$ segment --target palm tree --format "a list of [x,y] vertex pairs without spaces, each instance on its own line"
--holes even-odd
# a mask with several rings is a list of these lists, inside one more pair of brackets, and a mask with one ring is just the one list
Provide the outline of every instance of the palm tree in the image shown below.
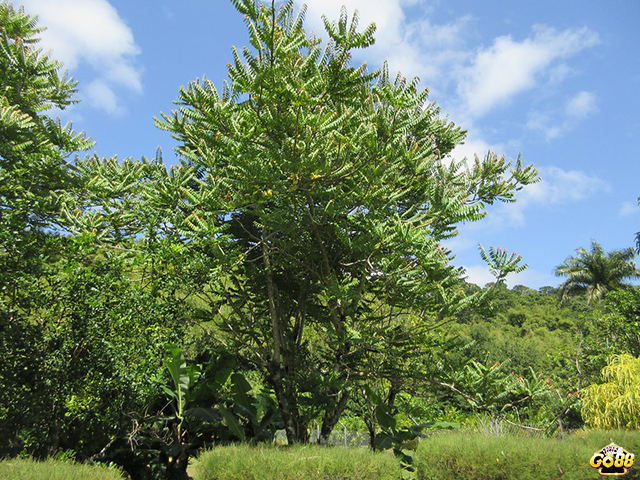
[[609,290],[626,289],[631,287],[625,280],[640,279],[640,271],[633,260],[635,256],[635,250],[631,248],[616,250],[606,253],[598,242],[592,240],[591,251],[582,248],[576,249],[576,255],[568,258],[554,270],[556,275],[568,277],[560,287],[563,302],[570,296],[586,293],[587,305],[593,305],[599,302]]

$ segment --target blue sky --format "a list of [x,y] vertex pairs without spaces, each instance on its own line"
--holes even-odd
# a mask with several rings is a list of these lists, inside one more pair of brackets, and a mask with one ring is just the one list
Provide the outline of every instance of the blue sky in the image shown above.
[[[640,230],[638,139],[640,135],[640,3],[636,0],[577,0],[524,2],[509,0],[309,0],[306,28],[322,36],[321,13],[336,20],[342,5],[360,12],[361,26],[374,21],[378,27],[375,47],[362,51],[355,60],[377,68],[387,58],[392,72],[400,70],[407,77],[418,76],[445,114],[468,131],[467,142],[452,153],[455,158],[481,156],[489,149],[514,160],[520,153],[525,163],[535,163],[544,180],[520,192],[517,203],[493,206],[484,221],[461,226],[460,235],[448,243],[472,281],[481,285],[491,279],[478,254],[478,244],[506,248],[522,254],[529,268],[508,282],[536,288],[561,283],[552,270],[579,247],[588,247],[593,239],[609,250],[633,246],[635,232]],[[153,117],[171,110],[180,86],[205,75],[219,86],[226,77],[226,65],[231,59],[231,46],[241,47],[249,43],[242,19],[228,0],[22,0],[28,13],[39,14],[41,26],[47,26],[41,46],[66,64],[69,74],[78,80],[81,103],[61,113],[63,120],[72,120],[76,129],[86,131],[97,143],[94,149],[99,156],[152,157],[160,145],[166,162],[175,162],[172,138],[154,127]]]

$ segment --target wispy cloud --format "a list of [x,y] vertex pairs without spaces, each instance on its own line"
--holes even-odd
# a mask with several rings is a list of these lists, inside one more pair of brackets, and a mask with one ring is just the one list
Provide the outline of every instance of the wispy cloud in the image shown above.
[[640,211],[640,207],[639,207],[637,202],[632,202],[626,201],[628,202],[624,202],[619,212],[620,217],[621,216],[628,216],[637,215]]
[[466,158],[469,162],[473,161],[476,155],[482,160],[489,151],[494,152],[500,152],[504,150],[504,145],[500,144],[491,144],[479,136],[474,132],[470,132],[464,142],[456,146],[450,153],[450,157],[456,161],[460,161]]
[[[480,222],[468,223],[460,226],[458,235],[444,242],[445,246],[457,254],[473,251],[477,248],[479,239],[484,237],[487,233],[491,235],[526,225],[526,215],[528,211],[556,205],[562,205],[575,203],[610,190],[610,186],[598,178],[576,170],[565,170],[554,167],[541,167],[540,172],[542,180],[538,183],[528,186],[519,193],[515,203],[494,205],[490,209],[490,214]],[[520,284],[534,287],[557,284],[550,272],[546,273],[527,269],[523,273],[509,276],[508,281],[509,286]],[[464,266],[470,282],[481,285],[494,281],[486,265],[468,264]]]
[[551,140],[560,136],[576,127],[579,123],[598,111],[596,97],[594,93],[585,91],[581,91],[576,94],[566,101],[562,109],[557,108],[549,110],[545,112],[537,111],[530,112],[526,126],[531,130],[539,132],[543,134],[547,140]]
[[599,178],[577,170],[565,170],[555,167],[539,167],[541,181],[526,187],[520,194],[516,203],[505,205],[500,205],[483,224],[482,228],[489,228],[496,229],[526,224],[526,213],[530,208],[577,202],[601,193],[610,191],[610,185]]
[[112,5],[106,0],[21,0],[28,13],[38,13],[41,25],[48,29],[42,33],[42,47],[53,50],[53,57],[63,62],[68,69],[75,69],[81,66],[88,66],[93,73],[94,79],[85,90],[89,104],[113,114],[122,114],[125,108],[119,103],[117,92],[121,89],[138,93],[142,92],[141,70],[135,59],[140,52],[132,32]]
[[127,110],[119,104],[117,97],[113,90],[104,82],[100,80],[95,80],[87,85],[82,91],[86,93],[89,104],[94,107],[105,111],[110,114],[118,116],[124,114]]
[[595,176],[591,176],[582,171],[574,170],[564,170],[557,167],[540,167],[540,174],[543,180],[538,183],[529,186],[524,190],[523,199],[524,202],[534,202],[538,204],[554,204],[582,200],[598,193],[609,191],[610,187],[607,183]]
[[568,116],[580,120],[586,118],[593,113],[597,111],[596,98],[593,93],[585,91],[581,91],[569,100],[566,105],[565,110]]
[[563,205],[581,201],[599,194],[611,191],[610,185],[599,178],[577,170],[565,170],[555,167],[538,167],[542,181],[529,185],[516,195],[517,201],[513,203],[493,205],[490,209],[490,214],[480,222],[465,225],[462,229],[462,236],[458,241],[467,246],[472,244],[465,237],[477,238],[479,232],[498,232],[504,229],[524,226],[526,222],[526,213],[535,208],[542,208],[554,205]]
[[[491,142],[487,141],[478,127],[480,119],[497,108],[506,105],[525,93],[550,84],[559,84],[572,73],[571,58],[600,42],[598,34],[586,27],[560,30],[544,25],[533,25],[529,35],[519,40],[511,36],[496,37],[488,46],[473,44],[479,26],[471,15],[461,15],[441,24],[432,20],[432,4],[423,0],[307,0],[308,11],[307,20],[310,29],[320,36],[325,36],[320,16],[325,13],[330,19],[336,19],[343,4],[351,15],[358,9],[361,27],[373,22],[377,24],[376,43],[367,53],[367,60],[379,63],[387,59],[392,72],[399,70],[407,77],[419,76],[431,91],[431,96],[444,105],[453,118],[472,132],[474,136],[455,153],[454,157],[482,155]],[[560,136],[597,110],[594,93],[583,91],[578,93],[555,111],[529,111],[526,126],[531,130],[539,133],[549,140]],[[471,153],[469,145],[481,145],[483,149]]]
[[484,265],[475,265],[473,266],[465,267],[465,275],[468,282],[475,284],[479,286],[483,287],[487,284],[496,281],[495,277],[491,274],[488,267]]
[[464,70],[464,76],[458,87],[458,93],[470,113],[476,117],[483,116],[493,109],[508,102],[515,96],[538,85],[541,77],[549,78],[562,70],[553,67],[555,62],[565,59],[599,42],[598,35],[587,28],[563,30],[559,32],[550,27],[538,25],[533,28],[533,36],[519,42],[509,36],[496,37],[492,46],[485,49],[479,49],[471,65]]

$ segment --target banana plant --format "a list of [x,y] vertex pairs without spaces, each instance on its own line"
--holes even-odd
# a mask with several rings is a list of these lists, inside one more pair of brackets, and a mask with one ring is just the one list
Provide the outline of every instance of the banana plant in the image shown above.
[[[124,467],[133,480],[163,479],[184,480],[189,478],[186,472],[189,457],[199,450],[214,443],[228,443],[238,441],[249,441],[254,443],[273,439],[277,430],[285,427],[272,394],[265,389],[256,396],[251,395],[252,386],[241,373],[232,373],[235,366],[234,358],[223,356],[214,359],[205,366],[188,363],[181,348],[170,344],[164,367],[170,378],[168,383],[160,385],[160,389],[164,394],[163,407],[154,415],[143,418],[139,423],[145,427],[136,431],[135,438],[115,439],[101,454],[101,461],[111,461]],[[230,393],[227,397],[220,394],[230,380]],[[165,412],[167,406],[171,406],[171,415]],[[135,442],[136,448],[130,448]]]
[[275,435],[276,431],[284,428],[284,423],[272,395],[268,390],[264,389],[254,398],[250,393],[252,387],[243,375],[235,372],[231,377],[231,400],[229,408],[221,405],[218,407],[229,429],[242,441],[249,440],[253,443],[272,440]]
[[182,435],[181,430],[185,411],[190,399],[190,387],[194,385],[200,375],[200,371],[199,366],[193,365],[188,365],[181,349],[175,345],[169,345],[169,357],[165,362],[165,366],[170,375],[173,382],[173,388],[162,385],[163,391],[173,400],[172,404],[177,420],[177,431],[179,439]]
[[163,384],[162,389],[171,401],[174,417],[167,419],[172,427],[170,441],[164,450],[167,462],[167,474],[173,478],[187,478],[186,469],[189,457],[200,445],[204,436],[211,435],[212,428],[219,430],[220,416],[214,405],[217,400],[219,388],[225,384],[235,364],[231,358],[220,358],[216,361],[210,363],[207,369],[203,372],[201,365],[193,364],[188,364],[181,349],[175,345],[170,345],[168,349],[169,353],[165,366],[173,383],[173,389]]
[[[181,349],[175,345],[169,345],[164,367],[170,378],[168,383],[163,382],[159,387],[165,395],[154,414],[137,419],[138,428],[126,438],[116,438],[105,447],[99,456],[100,461],[112,462],[123,467],[133,480],[185,480],[189,478],[186,471],[189,458],[193,453],[215,441],[227,442],[233,440],[233,433],[224,423],[217,405],[224,401],[220,393],[227,382],[235,365],[235,361],[231,357],[221,356],[210,361],[206,367],[188,363]],[[171,414],[166,414],[167,406],[171,407]]]

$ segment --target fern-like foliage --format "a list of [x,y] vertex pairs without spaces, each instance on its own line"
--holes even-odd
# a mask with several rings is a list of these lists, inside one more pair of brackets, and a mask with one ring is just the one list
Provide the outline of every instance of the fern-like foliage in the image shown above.
[[522,257],[514,252],[510,254],[504,249],[492,247],[487,251],[481,244],[479,246],[481,257],[487,264],[490,272],[495,277],[497,282],[502,282],[510,273],[519,273],[523,271],[527,268],[527,264],[521,264]]
[[602,372],[604,383],[600,384],[593,384],[582,390],[581,394],[583,403],[582,414],[589,425],[594,428],[605,429],[630,429],[637,430],[640,426],[640,390],[638,386],[640,381],[640,360],[629,354],[626,353],[614,356]]
[[[336,22],[324,18],[326,42],[304,30],[305,8],[296,11],[293,1],[264,3],[253,0],[232,0],[248,26],[249,46],[233,50],[228,83],[218,88],[205,77],[180,89],[176,110],[158,116],[155,124],[178,140],[182,164],[169,170],[158,163],[93,159],[80,167],[92,191],[78,208],[67,198],[67,210],[77,229],[95,229],[103,242],[180,245],[180,251],[202,260],[198,272],[184,276],[185,287],[205,298],[227,340],[250,363],[261,365],[278,396],[292,441],[303,441],[312,409],[305,397],[317,399],[326,413],[344,410],[354,376],[375,375],[376,355],[387,347],[419,350],[420,336],[406,333],[424,331],[426,325],[473,305],[479,298],[466,292],[461,269],[453,265],[453,253],[441,247],[441,241],[456,235],[458,223],[480,220],[486,214],[485,205],[497,201],[513,201],[514,192],[537,179],[534,167],[515,166],[491,153],[475,162],[451,162],[446,155],[464,139],[465,132],[445,118],[416,79],[390,76],[386,65],[376,72],[352,63],[352,52],[373,44],[375,26],[358,29],[358,15],[342,9]],[[501,277],[509,270],[517,271],[516,258],[494,258],[496,271]],[[327,413],[327,424],[336,424],[335,413]],[[393,323],[413,315],[411,323]]]
[[74,183],[72,168],[65,160],[71,153],[89,148],[93,144],[81,134],[74,132],[69,125],[63,125],[45,114],[52,108],[62,109],[74,103],[75,83],[60,72],[61,64],[52,60],[37,47],[39,33],[43,30],[36,25],[36,19],[13,7],[11,3],[1,2],[0,7],[0,102],[0,208],[2,212],[0,223],[3,245],[9,244],[13,236],[55,224],[57,205],[50,194]]

